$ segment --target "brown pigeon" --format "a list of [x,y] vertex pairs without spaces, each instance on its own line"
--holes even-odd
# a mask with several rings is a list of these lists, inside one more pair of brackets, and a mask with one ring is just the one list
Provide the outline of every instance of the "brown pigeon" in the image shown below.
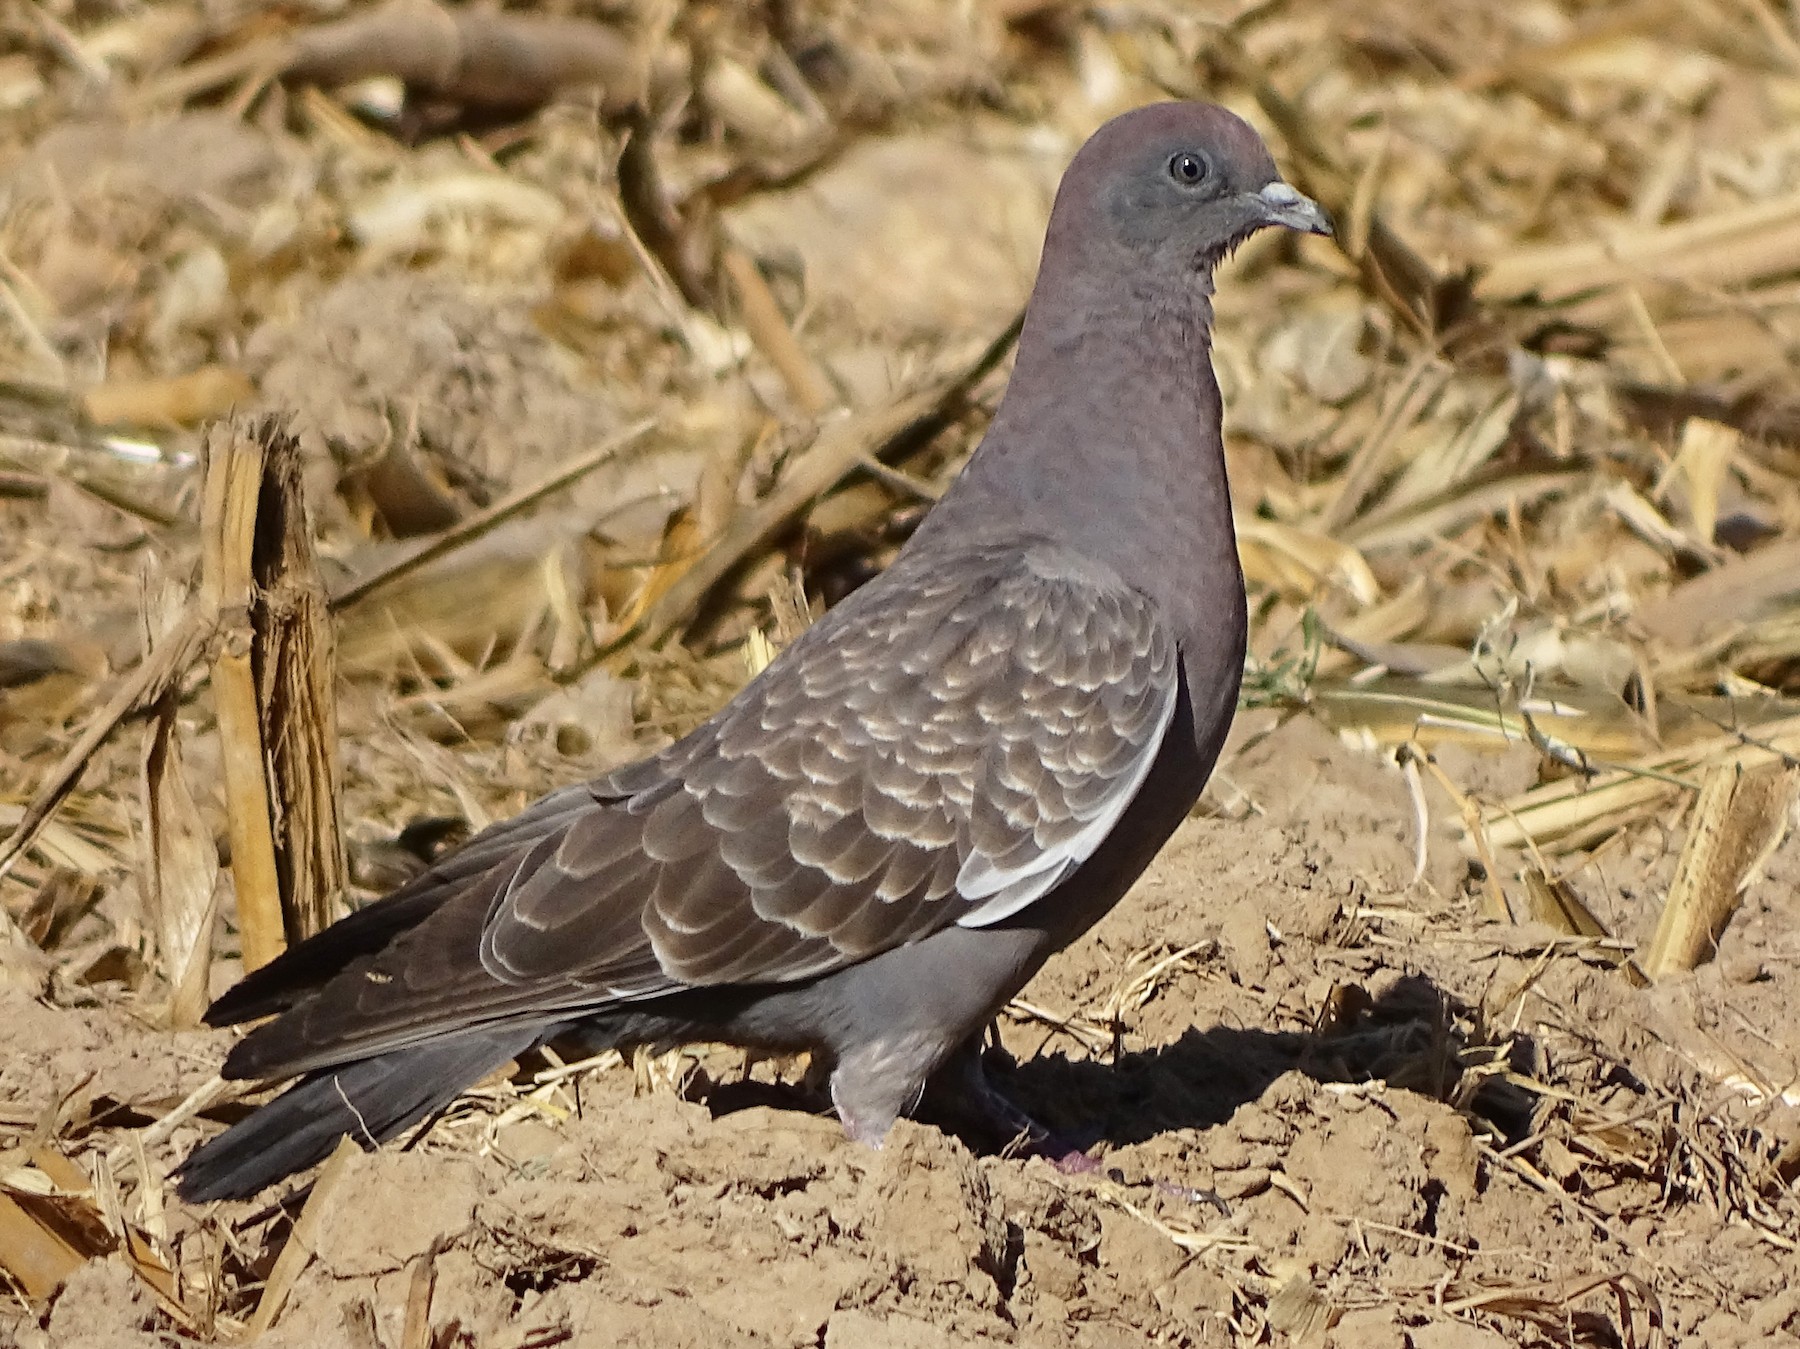
[[478,835],[411,882],[252,973],[209,1010],[214,1026],[274,1017],[236,1044],[222,1070],[233,1079],[301,1078],[287,1092],[196,1150],[181,1167],[180,1192],[191,1201],[246,1195],[323,1158],[344,1134],[372,1147],[440,1108],[484,1074],[548,1038],[576,1038],[589,1047],[710,1041],[809,1052],[829,1067],[831,1097],[848,1133],[873,1145],[933,1085],[982,1095],[975,1057],[982,1028],[1049,957],[1114,906],[1197,800],[1233,715],[1246,643],[1246,607],[1222,457],[1220,396],[1210,364],[1213,269],[1243,239],[1268,225],[1327,234],[1322,210],[1280,179],[1266,146],[1246,123],[1216,105],[1173,103],[1141,108],[1106,123],[1074,157],[1055,201],[1008,392],[968,467],[888,570],[829,612],[707,723],[655,756],[547,797]]

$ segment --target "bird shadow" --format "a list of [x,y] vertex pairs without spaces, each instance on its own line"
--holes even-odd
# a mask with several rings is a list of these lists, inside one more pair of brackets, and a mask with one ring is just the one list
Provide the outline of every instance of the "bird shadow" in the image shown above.
[[[1050,1052],[1019,1061],[991,1048],[983,1059],[989,1081],[1004,1097],[1050,1131],[1054,1138],[1080,1148],[1141,1143],[1169,1132],[1215,1128],[1290,1071],[1330,1083],[1381,1083],[1449,1102],[1488,1120],[1508,1142],[1528,1135],[1536,1096],[1517,1083],[1528,1076],[1538,1053],[1530,1039],[1511,1033],[1489,1035],[1478,1012],[1419,975],[1403,977],[1373,998],[1357,985],[1339,987],[1316,1028],[1308,1031],[1277,1031],[1221,1025],[1189,1029],[1167,1044],[1100,1057]],[[700,1094],[715,1117],[758,1106],[823,1111],[830,1105],[802,1086],[748,1081],[712,1083]],[[1002,1151],[1008,1142],[947,1117],[935,1121],[960,1134],[977,1152]],[[1484,1068],[1505,1064],[1516,1071],[1505,1076]]]
[[[989,1065],[993,1084],[1045,1126],[1083,1146],[1135,1144],[1176,1130],[1212,1128],[1229,1120],[1242,1105],[1259,1099],[1275,1080],[1293,1071],[1329,1083],[1379,1083],[1453,1103],[1490,1121],[1509,1141],[1528,1134],[1536,1097],[1517,1083],[1537,1056],[1530,1039],[1510,1033],[1490,1037],[1479,1014],[1420,975],[1402,977],[1375,998],[1356,985],[1339,987],[1316,1028],[1304,1032],[1267,1030],[1221,1025],[1188,1029],[1170,1043],[1102,1058],[1048,1053],[1013,1064]],[[1517,1070],[1508,1080],[1482,1068],[1503,1062]]]

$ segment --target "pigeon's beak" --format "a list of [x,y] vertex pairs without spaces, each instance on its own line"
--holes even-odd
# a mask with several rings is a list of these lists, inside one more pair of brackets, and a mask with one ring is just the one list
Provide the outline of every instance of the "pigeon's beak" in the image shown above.
[[1329,216],[1318,204],[1284,181],[1276,180],[1266,185],[1255,195],[1269,223],[1303,232],[1326,236],[1332,235],[1333,229]]

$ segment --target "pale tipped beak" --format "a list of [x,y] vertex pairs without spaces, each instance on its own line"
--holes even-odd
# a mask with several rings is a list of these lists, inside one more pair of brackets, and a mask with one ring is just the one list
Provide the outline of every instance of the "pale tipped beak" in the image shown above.
[[1325,236],[1332,235],[1333,229],[1329,216],[1318,204],[1284,181],[1276,180],[1263,187],[1256,195],[1264,210],[1269,223],[1308,233]]

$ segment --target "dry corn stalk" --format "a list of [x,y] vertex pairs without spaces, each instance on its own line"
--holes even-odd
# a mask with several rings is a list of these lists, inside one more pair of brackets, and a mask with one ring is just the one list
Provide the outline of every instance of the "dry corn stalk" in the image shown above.
[[84,1258],[56,1234],[34,1222],[29,1213],[6,1194],[0,1192],[0,1266],[32,1302],[45,1300],[81,1267]]
[[267,1332],[279,1315],[296,1280],[310,1262],[316,1250],[320,1226],[337,1200],[342,1181],[352,1161],[359,1154],[358,1146],[349,1136],[340,1141],[322,1168],[293,1227],[292,1233],[271,1268],[259,1300],[246,1328],[245,1339],[253,1342]]
[[1477,284],[1477,295],[1484,299],[1534,294],[1547,302],[1648,278],[1696,282],[1717,287],[1738,285],[1789,271],[1800,245],[1800,193],[1793,193],[1648,230],[1621,230],[1615,237],[1584,242],[1521,247],[1490,261]]
[[267,780],[251,653],[251,558],[263,464],[260,443],[223,425],[209,437],[203,512],[203,606],[218,615],[219,637],[211,675],[219,733],[236,904],[244,967],[250,971],[270,962],[284,949],[285,940]]
[[[197,1026],[207,1003],[212,931],[218,891],[218,862],[212,834],[201,815],[190,787],[177,734],[179,698],[172,687],[157,704],[146,732],[141,780],[145,809],[143,885],[160,963],[171,989],[169,1020],[175,1026]],[[166,590],[146,597],[146,640],[152,644],[179,624],[174,595]]]
[[277,867],[287,935],[295,941],[325,928],[340,915],[347,871],[337,811],[340,780],[335,681],[335,639],[326,590],[318,571],[303,495],[299,443],[283,426],[268,420],[252,431],[264,448],[264,475],[252,557],[254,594],[252,655],[271,792]]
[[1606,938],[1611,935],[1565,879],[1547,875],[1533,866],[1523,873],[1527,896],[1528,910],[1532,919],[1567,935],[1592,938]]
[[1640,964],[1651,980],[1688,970],[1706,960],[1740,901],[1742,887],[1785,834],[1800,769],[1772,764],[1747,771],[1737,763],[1722,763],[1707,769],[1692,821],[1651,945]]
[[37,946],[4,909],[0,909],[0,987],[17,987],[34,996],[40,994],[49,986],[51,975],[51,962],[43,950]]
[[[1592,842],[1642,810],[1698,781],[1698,766],[1753,768],[1788,761],[1800,748],[1800,717],[1786,717],[1636,759],[1590,776],[1565,778],[1530,790],[1486,813],[1483,823],[1495,848],[1523,846],[1527,840],[1546,853],[1563,853]],[[1696,774],[1692,784],[1685,775]]]
[[11,831],[0,843],[0,878],[35,844],[67,863],[91,871],[103,870],[107,863],[72,834],[57,829],[52,817],[73,791],[92,758],[128,716],[154,704],[170,689],[176,686],[216,634],[213,623],[201,614],[190,613],[138,667],[121,680],[103,709],[93,717],[46,778],[29,805],[19,815]]
[[297,442],[276,421],[222,425],[209,437],[204,520],[206,604],[220,615],[222,637],[213,671],[244,963],[253,969],[275,958],[289,938],[300,939],[323,928],[334,918],[344,882],[344,861],[336,814],[337,756],[331,637],[325,592],[317,574],[300,490]]

